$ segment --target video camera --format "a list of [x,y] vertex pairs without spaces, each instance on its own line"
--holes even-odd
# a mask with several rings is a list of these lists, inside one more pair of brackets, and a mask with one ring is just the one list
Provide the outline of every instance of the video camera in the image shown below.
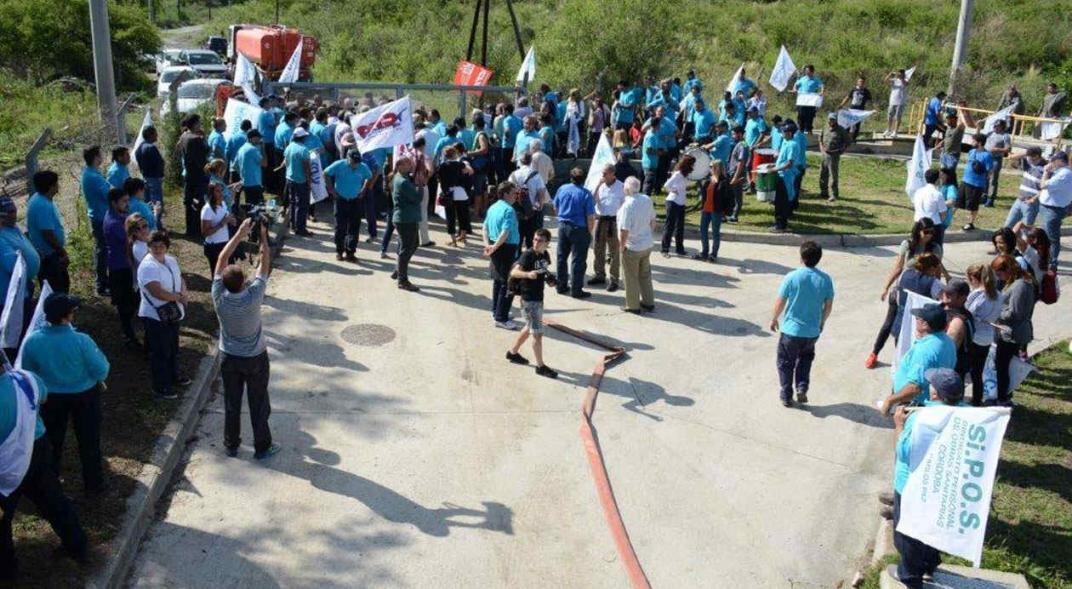
[[262,227],[269,228],[271,221],[271,217],[266,207],[262,204],[252,204],[246,203],[240,205],[241,215],[241,219],[252,219],[252,225],[248,240],[248,242],[255,245],[259,245],[260,236]]

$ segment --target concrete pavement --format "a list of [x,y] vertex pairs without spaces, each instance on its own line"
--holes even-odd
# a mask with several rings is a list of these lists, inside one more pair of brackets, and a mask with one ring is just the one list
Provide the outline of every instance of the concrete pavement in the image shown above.
[[[394,266],[363,242],[357,267],[335,261],[327,226],[315,225],[316,237],[292,239],[271,283],[264,315],[272,363],[273,435],[284,451],[263,463],[252,461],[248,420],[243,422],[245,444],[237,460],[222,453],[222,399],[217,395],[207,410],[172,498],[147,536],[129,580],[132,586],[353,587],[624,587],[628,583],[603,516],[577,431],[584,388],[599,350],[550,330],[545,345],[546,361],[562,373],[554,382],[502,359],[515,334],[492,327],[486,262],[474,245],[463,251],[441,246],[418,252],[410,274],[421,293],[402,293],[386,276]],[[876,529],[876,494],[890,485],[893,426],[872,408],[889,384],[888,369],[864,370],[861,365],[886,310],[877,295],[896,248],[828,250],[820,266],[834,276],[838,299],[818,349],[809,408],[787,410],[778,403],[773,338],[765,328],[780,278],[797,264],[797,248],[725,242],[720,265],[653,256],[658,309],[642,318],[619,311],[624,293],[599,292],[582,302],[547,291],[547,317],[626,347],[629,356],[607,373],[595,418],[616,498],[640,560],[654,587],[832,587],[852,575]],[[985,257],[986,244],[966,243],[947,247],[948,266],[957,270]],[[1057,315],[1068,311],[1067,298],[1058,305],[1037,307],[1037,337],[1059,337]]]

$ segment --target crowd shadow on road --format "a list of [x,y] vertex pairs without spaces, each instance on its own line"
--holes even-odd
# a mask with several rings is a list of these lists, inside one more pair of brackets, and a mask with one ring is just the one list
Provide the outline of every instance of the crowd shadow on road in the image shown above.
[[362,476],[337,468],[342,459],[335,451],[317,447],[317,439],[312,434],[298,430],[288,442],[288,449],[292,444],[301,461],[277,462],[270,467],[291,476],[303,478],[318,489],[358,501],[387,521],[412,526],[424,534],[437,537],[448,537],[451,528],[473,528],[513,535],[512,519],[514,511],[499,502],[484,501],[481,508],[468,508],[445,502],[439,507],[426,507],[394,490]]
[[832,417],[840,418],[863,425],[880,429],[893,429],[892,419],[882,415],[872,406],[855,403],[838,403],[827,405],[816,405],[810,404],[800,405],[801,409],[817,418],[824,419]]
[[333,368],[356,372],[369,372],[368,367],[348,358],[343,347],[327,339],[295,338],[266,328],[264,331],[268,341],[268,347],[273,351],[273,355],[278,355],[301,365],[305,364],[318,366],[324,368]]
[[[135,571],[127,587],[153,586],[164,581],[167,586],[181,587],[214,586],[241,586],[273,589],[281,587],[272,574],[245,556],[259,552],[258,545],[270,538],[279,538],[284,531],[276,526],[246,534],[250,539],[230,537],[176,524],[166,520],[155,522],[151,537],[166,540],[168,544],[211,547],[211,558],[205,554],[183,558],[166,558],[159,560],[152,557],[158,552],[150,544],[145,548],[144,565]],[[212,563],[211,567],[202,566],[207,559]]]

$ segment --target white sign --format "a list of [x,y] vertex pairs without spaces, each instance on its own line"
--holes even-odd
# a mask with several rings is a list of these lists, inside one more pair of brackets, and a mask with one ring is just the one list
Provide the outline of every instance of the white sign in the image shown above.
[[856,124],[861,122],[874,114],[876,111],[872,110],[868,111],[855,109],[843,109],[838,111],[837,116],[838,125],[846,129]]
[[298,81],[300,73],[300,65],[304,39],[302,38],[289,59],[284,69],[280,75],[279,83],[286,84],[294,83]]
[[145,129],[152,126],[151,107],[146,107],[146,111],[143,120],[132,148],[132,152],[136,153],[139,147],[143,142],[143,134]]
[[770,85],[780,92],[784,92],[797,68],[790,57],[784,45],[780,49],[778,57],[771,74],[769,81]]
[[744,71],[744,65],[743,63],[734,74],[726,88],[726,92],[735,92],[736,86],[739,81],[740,81]]
[[24,311],[24,301],[26,296],[25,261],[23,255],[19,252],[11,274],[3,311],[0,315],[0,347],[7,349],[19,347],[19,338],[22,332]]
[[27,328],[26,333],[18,352],[14,366],[18,369],[22,368],[23,351],[26,341],[31,334],[47,325],[47,321],[44,312],[44,304],[46,300],[53,291],[47,279],[43,284],[39,298],[30,322]]
[[[915,322],[911,312],[928,304],[939,304],[936,300],[907,290],[907,297],[902,312],[901,324],[892,327],[898,330],[897,349],[891,367],[891,372],[895,372],[900,361],[917,339],[915,331]],[[898,296],[895,288],[890,296]]]
[[585,180],[584,187],[594,194],[597,187],[601,181],[602,171],[605,166],[609,164],[613,166],[614,162],[613,148],[605,132],[601,135],[592,159],[588,173]]
[[534,79],[536,70],[536,59],[534,47],[531,45],[519,69],[516,80],[518,84],[522,84],[526,82],[530,82]]
[[405,97],[351,117],[350,124],[359,149],[363,152],[381,148],[391,148],[396,145],[413,143],[414,137],[410,100],[409,95]]
[[1015,105],[1012,105],[994,113],[985,119],[983,127],[981,132],[985,134],[989,134],[993,132],[994,125],[999,121],[1005,121],[1007,124],[1014,111]]
[[311,203],[316,203],[326,199],[328,194],[323,175],[323,168],[319,154],[315,152],[310,152],[310,187]]
[[970,560],[976,568],[980,566],[983,544],[995,477],[1003,438],[1010,416],[1010,408],[929,406],[914,411],[909,462],[910,474],[901,495],[901,509],[897,532],[916,539],[938,550]]
[[[231,129],[232,133],[240,130],[242,121],[249,120],[255,129],[260,116],[264,111],[260,108],[232,98],[228,99],[224,115],[227,129]],[[271,138],[265,138],[266,141],[271,141]]]
[[910,200],[918,189],[926,184],[925,173],[930,167],[931,161],[931,152],[928,151],[921,135],[917,135],[915,141],[912,158],[908,163],[905,190]]
[[823,103],[823,95],[818,93],[810,93],[802,92],[797,95],[796,105],[799,106],[820,108]]
[[905,70],[905,82],[911,81],[910,80],[917,68],[918,67],[914,66]]

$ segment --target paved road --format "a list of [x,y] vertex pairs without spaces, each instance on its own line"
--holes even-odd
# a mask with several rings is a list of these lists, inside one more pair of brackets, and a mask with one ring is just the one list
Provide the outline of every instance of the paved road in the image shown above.
[[[625,587],[628,583],[600,508],[578,432],[580,399],[599,351],[553,332],[546,346],[547,362],[563,372],[559,382],[543,379],[501,357],[513,335],[491,327],[485,264],[473,247],[463,252],[440,247],[419,252],[411,275],[421,294],[401,294],[385,276],[390,268],[362,244],[359,267],[337,263],[323,225],[315,238],[293,240],[272,282],[264,316],[272,360],[273,433],[284,451],[263,464],[251,460],[249,432],[238,460],[222,455],[222,407],[219,395],[210,403],[169,506],[146,537],[129,582],[136,587],[244,586],[541,587]],[[795,248],[726,243],[719,266],[659,257],[654,261],[658,311],[641,318],[619,312],[623,293],[598,293],[587,302],[549,295],[548,317],[625,346],[629,358],[609,371],[595,418],[618,503],[641,561],[655,587],[830,587],[851,576],[876,528],[875,495],[889,486],[893,434],[872,406],[888,385],[888,370],[864,371],[861,363],[885,310],[876,286],[892,262],[892,248],[827,252],[821,265],[835,277],[839,298],[818,352],[809,409],[783,409],[777,401],[773,338],[764,328],[780,277],[797,263]],[[984,256],[981,244],[956,244],[947,249],[955,269]],[[1038,309],[1039,336],[1051,337],[1057,311],[1068,312],[1068,303]],[[355,345],[350,334],[384,342],[378,345]]]

